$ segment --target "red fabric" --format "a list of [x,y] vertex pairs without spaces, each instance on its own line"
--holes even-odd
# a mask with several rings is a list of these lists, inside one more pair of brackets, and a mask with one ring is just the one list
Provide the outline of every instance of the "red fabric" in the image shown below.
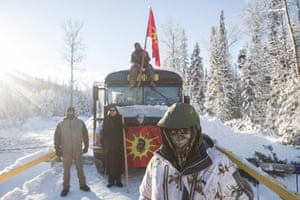
[[160,130],[158,127],[154,126],[136,126],[134,127],[128,127],[128,129],[126,135],[127,162],[128,166],[129,167],[133,168],[142,167],[146,167],[148,163],[153,155],[153,152],[157,150],[160,146],[162,142],[160,134]]
[[155,62],[156,66],[160,66],[160,57],[159,53],[158,40],[156,28],[153,13],[151,7],[150,9],[149,18],[147,32],[147,37],[151,37],[152,39],[152,57],[156,58],[155,59]]

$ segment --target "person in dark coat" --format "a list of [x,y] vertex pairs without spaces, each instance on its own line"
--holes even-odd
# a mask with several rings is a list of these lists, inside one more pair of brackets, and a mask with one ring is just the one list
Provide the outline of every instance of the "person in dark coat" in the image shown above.
[[104,119],[103,123],[102,138],[103,145],[106,152],[106,172],[108,175],[108,182],[107,187],[111,187],[113,185],[120,187],[124,186],[121,182],[121,175],[124,169],[124,159],[123,132],[122,117],[115,106],[110,106],[109,108],[108,115]]

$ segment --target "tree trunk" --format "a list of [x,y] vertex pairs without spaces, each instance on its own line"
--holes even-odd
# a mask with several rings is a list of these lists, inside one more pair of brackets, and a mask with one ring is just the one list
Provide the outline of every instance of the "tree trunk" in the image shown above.
[[[300,69],[299,58],[298,54],[300,50],[300,40],[298,45],[297,42],[295,35],[290,19],[287,5],[287,1],[285,0],[284,1],[284,6],[286,18],[290,35],[292,41],[294,54],[296,62],[296,72],[298,77],[299,77]],[[299,45],[299,51],[297,48]]]

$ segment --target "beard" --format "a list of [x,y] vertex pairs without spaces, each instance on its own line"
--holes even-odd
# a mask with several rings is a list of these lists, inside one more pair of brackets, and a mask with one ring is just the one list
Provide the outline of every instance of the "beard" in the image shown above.
[[67,117],[69,119],[73,119],[74,118],[74,114],[69,114],[68,112]]

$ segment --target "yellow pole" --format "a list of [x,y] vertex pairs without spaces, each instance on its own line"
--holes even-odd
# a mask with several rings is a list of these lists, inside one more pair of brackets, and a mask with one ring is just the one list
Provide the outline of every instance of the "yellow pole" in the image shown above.
[[228,156],[230,160],[238,166],[238,167],[246,172],[261,183],[262,183],[275,193],[279,195],[282,198],[286,200],[299,200],[300,198],[300,194],[296,192],[292,191],[291,191],[285,187],[285,186],[275,179],[267,175],[264,175],[260,173],[258,173],[256,169],[255,169],[247,163],[242,162],[235,154],[228,150],[219,146],[215,145],[216,149]]
[[54,157],[56,153],[52,152],[50,153],[49,153],[40,157],[21,166],[13,169],[7,172],[0,174],[0,183],[3,182],[4,182],[9,179],[30,168],[36,165],[49,159]]

